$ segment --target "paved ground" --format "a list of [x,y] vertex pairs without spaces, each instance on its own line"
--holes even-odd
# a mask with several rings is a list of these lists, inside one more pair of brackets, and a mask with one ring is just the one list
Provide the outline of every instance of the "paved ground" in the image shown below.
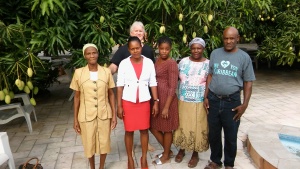
[[[84,157],[80,137],[76,135],[72,127],[73,121],[72,102],[67,101],[72,91],[68,89],[69,81],[64,77],[60,77],[62,81],[61,85],[55,84],[50,88],[51,93],[42,99],[38,99],[36,109],[38,122],[33,122],[33,133],[29,134],[26,122],[22,117],[14,120],[8,124],[0,125],[0,130],[8,133],[11,147],[15,161],[16,167],[31,157],[36,156],[40,158],[44,169],[88,169],[88,162]],[[246,139],[247,131],[252,125],[259,124],[280,124],[300,127],[300,71],[280,71],[260,70],[256,72],[257,81],[254,84],[252,97],[248,108],[245,115],[242,117],[238,135],[239,135],[237,158],[235,164],[237,169],[254,169],[255,167],[249,158],[243,146],[243,142]],[[126,169],[127,160],[123,138],[124,134],[122,121],[118,121],[118,126],[112,133],[112,152],[107,156],[106,165],[106,169]],[[160,166],[156,166],[150,165],[153,159],[155,154],[161,152],[161,148],[151,134],[150,137],[150,142],[156,149],[156,151],[148,153],[148,158],[149,168],[166,169],[183,169],[188,168],[187,163],[192,153],[187,154],[181,163],[176,163],[173,158],[171,163]],[[141,149],[138,142],[139,134],[137,131],[135,134],[135,148],[134,146],[136,164],[137,168],[140,167],[139,160],[141,153]],[[210,152],[199,153],[201,160],[196,168],[202,169],[206,165]],[[172,147],[173,152],[177,154],[177,149]],[[96,161],[99,165],[98,155]],[[1,168],[7,168],[3,165]]]

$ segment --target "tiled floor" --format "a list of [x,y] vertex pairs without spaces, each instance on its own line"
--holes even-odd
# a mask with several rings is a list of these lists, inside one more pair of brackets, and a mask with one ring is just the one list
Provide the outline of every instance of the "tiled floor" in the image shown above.
[[[73,121],[72,102],[67,101],[72,91],[68,87],[69,81],[62,77],[62,81],[61,85],[55,84],[50,88],[51,93],[47,94],[41,99],[37,100],[36,110],[38,122],[33,122],[33,133],[29,134],[26,122],[23,117],[14,120],[8,124],[0,125],[0,130],[8,133],[12,150],[16,165],[17,167],[31,157],[36,156],[40,158],[44,169],[88,169],[88,163],[83,154],[83,150],[80,137],[76,135],[73,129]],[[277,71],[261,70],[256,72],[257,81],[254,81],[253,92],[249,107],[241,120],[238,136],[239,136],[237,157],[235,164],[235,168],[240,169],[253,169],[255,168],[243,146],[243,142],[246,139],[247,131],[252,125],[259,124],[280,124],[300,127],[300,71]],[[122,121],[119,120],[117,128],[112,133],[112,152],[107,156],[106,165],[106,169],[126,169],[127,160],[123,138],[124,134]],[[166,169],[183,169],[188,168],[187,163],[192,153],[187,153],[182,163],[176,163],[173,158],[171,163],[160,166],[152,166],[150,162],[154,159],[154,155],[161,152],[161,148],[158,144],[154,137],[150,133],[150,142],[156,149],[156,151],[148,153],[148,160],[149,168]],[[138,142],[139,137],[139,133],[135,131],[135,154],[136,166],[140,168],[139,160],[141,152],[140,146]],[[203,169],[209,158],[209,152],[200,153],[201,160],[196,168]],[[172,147],[173,152],[177,154],[177,149]],[[98,167],[99,161],[98,155],[96,161]],[[3,165],[2,168],[7,168]]]

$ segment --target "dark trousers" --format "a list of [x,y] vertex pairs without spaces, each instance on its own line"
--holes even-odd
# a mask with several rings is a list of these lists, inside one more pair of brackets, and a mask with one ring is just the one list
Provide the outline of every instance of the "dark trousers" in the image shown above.
[[241,105],[240,92],[237,92],[231,95],[225,96],[220,96],[215,94],[210,91],[208,94],[209,106],[208,122],[209,126],[209,140],[211,151],[210,160],[222,166],[221,157],[222,159],[222,140],[221,133],[223,128],[225,140],[224,141],[224,153],[225,157],[224,162],[224,166],[229,166],[233,167],[236,155],[237,149],[237,134],[240,121],[234,121],[233,118],[236,113],[232,109],[240,105]]

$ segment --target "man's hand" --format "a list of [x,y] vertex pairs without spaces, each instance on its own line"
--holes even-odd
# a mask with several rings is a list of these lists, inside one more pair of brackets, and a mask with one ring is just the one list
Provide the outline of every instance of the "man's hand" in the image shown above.
[[233,120],[237,121],[240,120],[241,117],[244,113],[247,107],[247,105],[242,104],[242,105],[235,107],[237,108],[232,109],[232,111],[236,111],[236,114],[233,118]]
[[234,115],[233,120],[237,121],[240,120],[241,116],[243,115],[245,111],[248,106],[249,101],[251,96],[252,90],[252,83],[254,82],[250,81],[246,81],[244,82],[243,93],[244,91],[243,96],[244,94],[243,104],[239,106],[235,107],[237,108],[232,109],[232,111],[236,111],[237,112],[235,116]]

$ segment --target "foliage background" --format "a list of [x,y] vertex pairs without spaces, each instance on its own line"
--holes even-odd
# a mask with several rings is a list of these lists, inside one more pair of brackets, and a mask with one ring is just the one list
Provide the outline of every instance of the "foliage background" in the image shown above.
[[[43,50],[46,56],[56,57],[61,53],[68,51],[72,53],[72,60],[68,66],[80,67],[86,64],[81,52],[82,45],[89,42],[97,44],[102,59],[98,59],[100,64],[108,63],[108,58],[113,47],[117,44],[124,44],[129,34],[128,30],[133,21],[138,20],[144,22],[147,33],[147,42],[155,48],[155,42],[161,35],[167,35],[173,39],[172,57],[179,58],[189,55],[188,42],[193,38],[193,34],[204,39],[207,44],[205,55],[207,58],[213,49],[222,46],[222,31],[228,26],[234,26],[239,30],[243,42],[255,42],[259,45],[258,58],[263,59],[274,60],[281,65],[292,65],[296,62],[300,62],[300,55],[299,51],[300,45],[300,0],[146,0],[29,0],[0,0],[0,91],[6,88],[12,91],[19,92],[14,82],[18,78],[24,81],[32,80],[35,86],[46,89],[54,80],[49,64],[41,61],[36,54]],[[34,76],[30,78],[25,74],[28,67],[33,68]],[[160,34],[160,26],[165,26],[165,32]],[[179,21],[179,14],[183,14],[183,20]],[[100,21],[100,16],[104,16],[104,22]],[[207,19],[209,15],[213,16],[212,20]],[[183,29],[179,31],[179,24]]]

